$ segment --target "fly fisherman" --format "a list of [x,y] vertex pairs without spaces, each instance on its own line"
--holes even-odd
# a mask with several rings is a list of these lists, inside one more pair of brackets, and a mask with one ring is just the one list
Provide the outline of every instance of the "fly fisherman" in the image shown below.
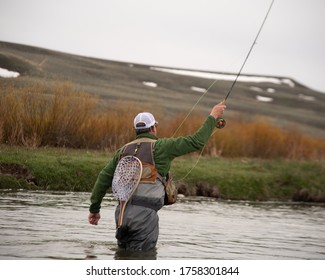
[[[90,224],[97,225],[100,218],[100,209],[102,200],[108,190],[112,185],[113,176],[117,165],[121,158],[130,155],[134,155],[135,151],[143,166],[142,176],[138,187],[128,202],[125,209],[124,214],[123,227],[117,229],[116,234],[117,242],[119,247],[129,251],[146,251],[154,249],[157,243],[159,232],[158,217],[157,212],[166,204],[165,197],[165,188],[162,182],[168,173],[173,159],[180,156],[202,149],[207,142],[213,131],[217,123],[216,119],[222,116],[226,107],[222,101],[213,107],[210,114],[197,132],[192,135],[174,138],[157,138],[157,123],[153,115],[147,112],[139,113],[134,120],[134,127],[136,134],[136,139],[117,150],[112,158],[99,174],[96,182],[94,186],[90,200],[91,202],[88,219]],[[120,209],[118,205],[115,212],[115,220],[117,225]]]

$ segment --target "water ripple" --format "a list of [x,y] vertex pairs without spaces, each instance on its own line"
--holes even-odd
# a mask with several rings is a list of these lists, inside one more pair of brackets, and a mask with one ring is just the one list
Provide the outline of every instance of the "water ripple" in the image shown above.
[[0,198],[0,209],[3,218],[0,225],[0,259],[122,259],[131,258],[156,259],[325,259],[325,205],[316,205],[293,203],[263,203],[219,201],[199,197],[181,200],[174,205],[163,208],[160,212],[160,235],[156,251],[150,254],[124,255],[117,250],[115,238],[115,224],[113,220],[116,203],[111,195],[104,198],[102,208],[100,224],[96,227],[88,224],[87,219],[90,193],[40,192],[2,192]]

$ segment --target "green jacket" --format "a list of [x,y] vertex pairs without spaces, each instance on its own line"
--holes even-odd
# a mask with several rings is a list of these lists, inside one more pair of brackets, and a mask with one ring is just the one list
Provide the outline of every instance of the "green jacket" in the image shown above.
[[[202,149],[207,142],[215,127],[216,121],[212,116],[208,116],[204,123],[198,131],[192,135],[173,138],[163,138],[159,139],[152,134],[146,133],[138,135],[137,138],[147,138],[156,139],[154,147],[154,157],[155,165],[159,174],[163,176],[166,176],[170,169],[172,160],[177,157],[183,155]],[[109,162],[102,170],[99,174],[91,195],[91,204],[89,210],[93,213],[99,212],[102,200],[108,190],[111,186],[114,173],[116,167],[123,147],[115,152],[113,157]]]

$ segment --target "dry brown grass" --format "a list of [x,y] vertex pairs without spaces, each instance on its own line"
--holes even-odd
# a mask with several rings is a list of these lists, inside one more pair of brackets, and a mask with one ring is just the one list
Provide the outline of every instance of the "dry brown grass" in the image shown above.
[[218,154],[230,157],[248,157],[271,158],[302,159],[319,159],[324,158],[325,152],[325,142],[324,140],[301,134],[296,128],[291,127],[286,130],[282,130],[263,119],[255,119],[257,120],[246,122],[238,120],[233,121],[220,133],[213,138],[213,146],[218,150]]
[[[40,85],[20,88],[11,86],[1,88],[0,97],[0,142],[11,145],[21,145],[33,147],[46,146],[54,146],[80,148],[105,149],[112,151],[129,141],[135,136],[132,127],[133,117],[140,111],[152,111],[160,123],[159,130],[159,137],[171,137],[184,119],[184,115],[169,117],[149,104],[143,104],[132,102],[113,101],[107,104],[93,95],[78,91],[69,83],[60,83],[50,89]],[[250,157],[300,159],[320,159],[325,157],[325,141],[301,134],[297,129],[289,128],[285,131],[277,128],[264,119],[245,121],[238,119],[228,120],[226,128],[222,130],[217,130],[203,152],[214,156],[237,157]],[[204,116],[193,113],[184,123],[175,136],[192,134],[202,123]]]

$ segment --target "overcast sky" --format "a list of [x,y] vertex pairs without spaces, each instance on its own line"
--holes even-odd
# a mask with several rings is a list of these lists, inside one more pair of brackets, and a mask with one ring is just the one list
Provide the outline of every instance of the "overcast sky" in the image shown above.
[[[202,70],[233,72],[238,72],[255,38],[270,4],[272,0],[52,0],[0,0],[0,41],[19,43],[75,54],[119,61]],[[243,73],[286,76],[314,89],[325,92],[325,0],[275,0],[273,7],[256,44],[244,68]]]

